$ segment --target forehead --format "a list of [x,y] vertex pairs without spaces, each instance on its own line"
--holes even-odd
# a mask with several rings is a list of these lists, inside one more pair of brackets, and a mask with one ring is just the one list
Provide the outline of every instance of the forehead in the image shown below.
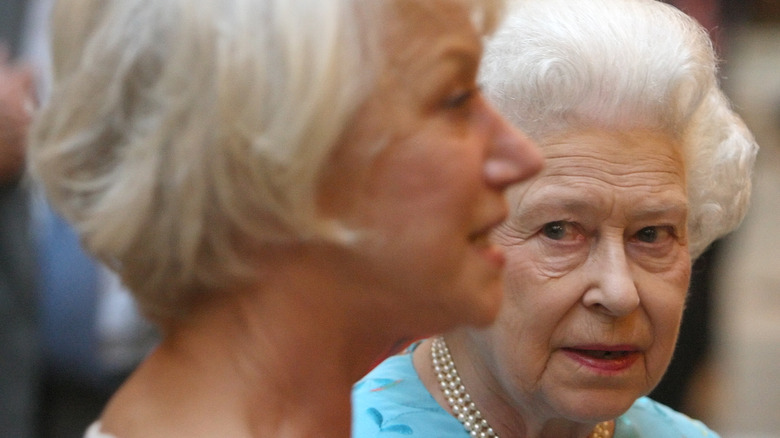
[[430,28],[438,23],[443,24],[449,21],[455,20],[458,26],[470,21],[471,11],[474,8],[466,2],[461,0],[390,0],[387,4],[389,14],[391,18],[399,20],[407,24],[423,24],[422,28]]
[[392,61],[424,60],[432,56],[442,55],[455,50],[476,52],[477,58],[481,51],[481,38],[471,20],[471,10],[464,2],[453,0],[393,0],[388,5],[387,33],[384,41]]
[[625,184],[630,185],[644,181],[650,183],[658,178],[667,183],[685,185],[685,168],[679,141],[670,136],[655,131],[637,130],[620,132],[604,131],[597,131],[572,134],[542,143],[541,147],[546,160],[546,168],[542,173],[542,177],[567,176],[576,176],[589,177],[620,185]]
[[642,208],[663,210],[674,204],[678,209],[687,207],[685,168],[678,142],[668,136],[650,131],[615,132],[592,132],[570,135],[542,143],[541,147],[545,156],[545,168],[535,179],[509,194],[514,202],[565,205],[567,209],[582,210],[604,208],[604,197],[612,201],[619,198],[627,202],[630,208]]

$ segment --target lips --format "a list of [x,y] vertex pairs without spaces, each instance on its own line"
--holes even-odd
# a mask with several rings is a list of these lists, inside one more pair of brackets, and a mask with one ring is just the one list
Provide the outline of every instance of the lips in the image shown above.
[[625,357],[631,353],[628,351],[615,351],[593,350],[578,350],[574,349],[573,352],[598,359],[609,360],[616,360]]
[[602,373],[617,373],[628,369],[640,358],[640,353],[637,348],[630,346],[584,346],[586,347],[567,348],[561,349],[565,354],[580,365],[595,372]]
[[501,214],[500,216],[491,221],[486,223],[479,229],[473,232],[469,236],[469,240],[473,242],[487,242],[491,231],[502,223],[506,216],[506,214]]
[[472,245],[479,247],[486,247],[490,246],[489,234],[493,227],[491,226],[473,233],[469,235],[469,240]]
[[480,254],[492,264],[499,268],[503,267],[505,260],[503,249],[491,241],[490,236],[492,231],[503,222],[504,216],[501,217],[501,218],[492,222],[479,230],[472,233],[468,236],[469,243],[480,252]]

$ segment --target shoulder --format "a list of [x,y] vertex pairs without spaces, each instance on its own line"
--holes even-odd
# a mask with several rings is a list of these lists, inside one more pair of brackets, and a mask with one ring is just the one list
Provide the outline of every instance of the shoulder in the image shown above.
[[636,401],[626,413],[617,419],[615,438],[663,438],[670,437],[693,438],[720,438],[717,434],[701,422],[691,418],[664,405],[656,402],[646,397],[642,397]]
[[458,421],[441,408],[420,380],[413,366],[411,354],[402,354],[387,359],[352,387],[353,419],[352,436],[356,438],[365,438],[379,436],[390,438],[396,436],[409,436],[420,437],[441,436],[442,430],[452,429],[452,434],[446,432],[445,436],[460,436],[466,433]]

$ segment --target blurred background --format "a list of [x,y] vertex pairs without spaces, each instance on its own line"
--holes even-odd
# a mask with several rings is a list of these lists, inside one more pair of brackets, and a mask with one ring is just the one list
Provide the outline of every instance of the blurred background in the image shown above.
[[34,108],[49,96],[48,19],[53,0],[0,0],[0,438],[81,438],[88,425],[97,418],[108,398],[158,340],[153,327],[140,317],[131,299],[114,274],[88,256],[81,248],[75,233],[50,207],[37,187],[32,186],[23,173],[26,129]]
[[[52,211],[41,194],[20,175],[21,163],[8,158],[23,150],[24,116],[34,102],[48,97],[47,18],[53,0],[0,0],[0,229],[0,438],[78,438],[97,416],[108,397],[156,342],[155,330],[143,320],[114,275],[83,253],[72,230]],[[722,82],[734,105],[756,136],[761,149],[757,161],[752,205],[742,228],[718,242],[697,261],[677,352],[667,375],[651,396],[693,417],[699,418],[727,438],[780,437],[780,233],[773,228],[780,223],[780,0],[668,0],[708,28],[722,59]]]
[[753,132],[761,148],[757,159],[752,203],[746,219],[739,229],[717,243],[695,263],[689,300],[675,357],[666,377],[651,396],[703,421],[725,437],[743,438],[780,437],[780,285],[780,237],[771,231],[780,221],[780,94],[780,0],[679,0],[668,1],[696,18],[709,30],[722,59],[722,83],[735,108]]
[[724,61],[723,83],[736,108],[753,131],[761,148],[757,160],[752,204],[745,222],[738,230],[719,244],[709,272],[711,288],[711,346],[707,358],[689,386],[689,402],[686,409],[703,419],[726,437],[780,437],[780,236],[771,231],[780,221],[780,0],[727,1],[722,4],[720,47]]

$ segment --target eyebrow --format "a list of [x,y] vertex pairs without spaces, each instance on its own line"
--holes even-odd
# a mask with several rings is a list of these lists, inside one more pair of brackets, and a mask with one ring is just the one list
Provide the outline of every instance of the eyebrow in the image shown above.
[[633,214],[629,216],[630,219],[639,220],[643,220],[667,217],[679,217],[683,218],[687,217],[689,209],[688,203],[679,199],[666,198],[665,202],[654,202],[647,205],[641,205],[640,203],[641,209],[638,211],[632,211]]
[[431,46],[428,46],[430,51],[430,62],[438,62],[435,60],[446,60],[453,61],[468,66],[479,66],[482,52],[482,46],[478,41],[474,41],[461,37],[453,37],[438,41]]
[[533,201],[529,203],[520,203],[526,207],[514,209],[515,215],[533,220],[538,217],[543,217],[552,211],[569,213],[575,215],[581,215],[585,213],[602,210],[600,207],[582,198],[568,198],[564,199],[552,197],[543,197],[538,201]]

